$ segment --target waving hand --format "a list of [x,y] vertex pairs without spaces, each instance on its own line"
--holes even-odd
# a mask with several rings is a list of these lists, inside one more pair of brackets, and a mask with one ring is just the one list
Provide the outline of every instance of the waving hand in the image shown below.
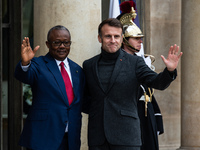
[[172,45],[169,50],[167,60],[162,54],[161,57],[166,66],[169,72],[170,71],[174,71],[177,67],[179,60],[183,53],[181,51],[179,54],[179,46],[177,46],[176,43],[173,47]]
[[25,37],[22,42],[21,49],[22,64],[24,66],[29,64],[31,60],[35,55],[36,52],[39,48],[39,46],[36,46],[33,51],[32,48],[30,46],[29,38],[27,37]]

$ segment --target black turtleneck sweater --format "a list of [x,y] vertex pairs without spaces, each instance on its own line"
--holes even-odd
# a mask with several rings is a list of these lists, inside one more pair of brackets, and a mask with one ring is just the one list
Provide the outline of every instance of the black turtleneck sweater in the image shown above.
[[109,53],[103,50],[101,50],[101,57],[98,64],[98,72],[100,81],[105,91],[107,91],[110,79],[115,65],[115,63],[119,55],[120,51],[118,50],[117,52],[113,53]]

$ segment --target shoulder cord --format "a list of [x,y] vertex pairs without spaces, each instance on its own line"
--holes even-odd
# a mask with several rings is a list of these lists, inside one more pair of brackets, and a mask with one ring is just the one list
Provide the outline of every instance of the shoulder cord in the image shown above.
[[152,96],[154,93],[154,89],[152,89],[152,93],[150,88],[148,88],[150,97],[149,98],[148,94],[146,94],[145,88],[141,85],[139,86],[143,89],[145,101],[145,117],[147,117],[147,112],[148,104],[147,106],[148,102],[151,102],[152,100]]

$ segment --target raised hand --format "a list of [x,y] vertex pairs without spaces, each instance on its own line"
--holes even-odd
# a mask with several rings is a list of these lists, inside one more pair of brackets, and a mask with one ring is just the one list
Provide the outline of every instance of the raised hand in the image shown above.
[[35,55],[36,51],[38,50],[40,46],[36,46],[33,51],[32,48],[30,46],[29,38],[27,37],[25,37],[22,42],[21,49],[22,66],[25,66],[29,64],[31,60]]
[[165,58],[162,54],[161,57],[166,66],[169,72],[170,71],[174,71],[177,67],[179,60],[183,53],[181,51],[179,54],[179,46],[177,46],[176,43],[173,47],[172,45],[169,50],[167,59],[165,59]]

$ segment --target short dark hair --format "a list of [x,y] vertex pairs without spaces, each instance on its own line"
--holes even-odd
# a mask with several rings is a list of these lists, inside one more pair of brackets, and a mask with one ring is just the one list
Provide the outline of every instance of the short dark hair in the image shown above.
[[108,19],[107,19],[101,22],[98,28],[98,33],[101,38],[102,34],[101,36],[101,30],[104,25],[107,24],[110,26],[118,28],[121,28],[123,32],[123,26],[119,20],[115,18],[110,18]]
[[69,34],[69,35],[71,39],[71,35],[69,30],[65,27],[61,25],[57,25],[53,27],[48,31],[47,37],[47,41],[49,41],[50,33],[54,30],[66,30]]

